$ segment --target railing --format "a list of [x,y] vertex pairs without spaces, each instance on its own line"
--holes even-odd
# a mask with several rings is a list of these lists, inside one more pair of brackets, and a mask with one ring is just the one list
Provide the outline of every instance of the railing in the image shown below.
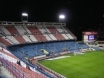
[[0,26],[4,25],[8,25],[6,26],[11,25],[16,25],[14,26],[18,25],[22,25],[33,26],[31,25],[35,26],[34,25],[38,26],[38,25],[51,26],[66,26],[66,23],[62,23],[50,22],[10,22],[4,21],[0,21]]
[[[17,67],[17,64],[15,64],[11,62],[9,62],[9,61],[5,59],[0,57],[0,60],[2,64],[14,77],[15,78],[45,78],[47,77],[43,75],[36,72],[34,72],[25,68],[23,68],[23,67],[18,65]],[[23,72],[23,70],[24,70],[24,71]]]

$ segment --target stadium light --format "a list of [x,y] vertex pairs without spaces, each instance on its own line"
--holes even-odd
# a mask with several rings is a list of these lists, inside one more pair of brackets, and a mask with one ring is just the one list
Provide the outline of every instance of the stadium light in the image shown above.
[[22,13],[22,22],[28,22],[28,13]]
[[28,14],[26,13],[22,13],[22,16],[28,16]]
[[65,15],[60,15],[59,18],[61,19],[65,19]]
[[65,22],[65,15],[61,14],[60,16],[59,14],[59,22]]

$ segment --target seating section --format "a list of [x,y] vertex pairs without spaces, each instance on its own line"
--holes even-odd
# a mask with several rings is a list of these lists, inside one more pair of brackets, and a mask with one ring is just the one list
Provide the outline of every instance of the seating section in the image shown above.
[[66,39],[64,40],[68,40],[69,39],[67,35],[68,34],[64,34],[66,33],[63,28],[63,27],[58,26],[54,27],[57,29],[60,34],[61,32],[61,35]]
[[17,26],[18,25],[14,26],[16,25],[11,26],[7,25],[6,26],[4,25],[5,26],[0,26],[0,41],[1,39],[0,43],[4,44],[2,45],[8,45],[6,46],[11,45],[21,44],[32,43],[39,42],[54,41],[67,40],[71,39],[72,40],[76,39],[73,35],[73,34],[69,32],[69,31],[66,27],[62,26],[56,27],[58,26],[52,25],[54,26],[21,26],[23,25]]
[[69,52],[80,51],[80,47],[81,47],[79,44],[74,41],[68,42],[70,41],[66,41],[65,45],[67,50],[71,51]]
[[[35,78],[33,77],[38,78],[46,78],[46,76],[44,76],[44,75],[39,73],[35,71],[34,72],[19,65],[11,62],[5,59],[0,57],[0,60],[3,66],[16,78]],[[0,78],[4,78],[5,77],[1,77],[0,75]]]
[[4,38],[5,37],[0,37],[0,41],[2,47],[2,45],[10,46],[8,45],[13,45],[11,41],[10,43],[9,39],[8,41],[6,37]]
[[[16,68],[18,72],[20,73],[19,71],[23,71],[24,73],[21,73],[21,74],[24,74],[25,73],[25,74],[31,74],[31,76],[33,75],[34,72],[32,72],[32,71],[35,71],[34,77],[28,77],[28,78],[33,78],[36,77],[36,78],[46,78],[46,75],[48,78],[56,78],[47,72],[46,72],[43,70],[42,69],[37,69],[37,66],[33,64],[31,64],[24,59],[23,58],[21,59],[21,57],[25,56],[22,53],[19,53],[19,51],[16,54],[15,56],[9,53],[8,53],[9,51],[8,52],[5,52],[5,49],[4,50],[0,50],[0,57],[2,57],[3,59],[7,60],[6,63],[7,64],[7,62],[11,62],[13,64],[9,65],[10,67],[13,67],[12,69],[14,68]],[[15,57],[17,55],[19,57],[20,56],[19,60],[21,60],[21,65],[19,66],[19,65],[17,65],[17,61],[16,61],[18,58]],[[29,66],[30,69],[28,70],[26,69],[26,66]],[[12,48],[12,51],[14,51],[14,49],[16,49],[17,47],[14,48],[14,49]],[[16,77],[16,78],[22,78],[22,77]],[[18,75],[18,73],[13,73]],[[12,71],[15,71],[15,70],[12,70]],[[21,68],[20,70],[19,68]],[[29,70],[32,70],[32,71]],[[41,76],[41,77],[38,77]],[[45,74],[43,75],[43,74]],[[1,48],[0,48],[1,49]],[[1,60],[0,61],[1,61]],[[8,67],[8,66],[7,66]],[[13,66],[14,66],[14,67]],[[10,70],[9,70],[10,71]],[[30,71],[30,72],[29,72]],[[41,72],[41,73],[40,72]],[[43,73],[42,72],[43,72]],[[42,73],[42,74],[41,74]],[[38,75],[38,76],[37,76]],[[43,77],[42,77],[43,76]]]
[[[16,76],[16,78],[34,78],[35,76],[36,78],[46,78],[46,76],[45,76],[35,69],[35,65],[32,65],[31,64],[29,65],[29,64],[27,64],[26,62],[24,62],[13,55],[13,54],[10,53],[10,52],[3,48],[3,49],[0,47],[0,62],[2,62],[4,66],[6,66],[7,69],[8,69],[8,71],[10,71],[10,73],[12,73],[13,75]],[[20,77],[20,74],[21,74],[21,76],[23,76],[23,75],[28,75],[28,77]],[[17,60],[20,60],[20,64],[19,65],[17,64]],[[27,68],[27,65],[30,69]],[[29,77],[29,76],[32,76],[32,77]],[[19,76],[17,77],[17,75]],[[4,63],[5,62],[5,64]],[[9,68],[9,69],[8,68]],[[30,70],[31,70],[31,71]],[[33,75],[34,75],[34,76]]]
[[[33,67],[35,66],[29,62],[29,59],[35,57],[45,55],[51,56],[55,56],[56,54],[60,55],[61,53],[66,51],[66,52],[70,53],[68,52],[72,53],[76,51],[80,51],[80,49],[81,45],[80,45],[74,41],[68,41],[70,40],[66,41],[59,41],[55,42],[57,41],[51,42],[37,43],[29,44],[17,45],[13,46],[9,46],[8,49],[12,54],[16,56],[21,60],[26,63],[26,65]],[[38,68],[36,68],[38,71],[51,78],[55,78],[54,77],[46,72],[45,72],[42,70]]]
[[65,32],[69,39],[70,38],[72,40],[77,38],[71,33],[69,29],[66,28],[68,27],[62,27],[63,31],[64,29],[64,34]]
[[[16,57],[14,58],[18,58],[17,57],[28,66],[29,66],[36,69],[39,73],[40,72],[45,75],[43,78],[46,76],[49,78],[55,78],[55,76],[46,71],[43,70],[39,68],[35,65],[31,63],[30,63],[29,59],[38,57],[43,56],[47,56],[45,57],[52,56],[61,55],[62,52],[73,53],[75,51],[79,51],[81,46],[77,43],[75,42],[76,38],[65,26],[65,24],[61,23],[35,23],[31,24],[19,23],[20,24],[11,23],[9,26],[9,22],[8,24],[0,26],[0,46],[6,46],[8,52],[10,51],[13,56],[15,55]],[[41,78],[40,76],[39,78]],[[40,24],[42,25],[39,25]]]
[[45,29],[48,29],[53,35],[57,40],[65,40],[65,39],[55,27],[48,27]]
[[89,46],[84,43],[79,43],[82,47],[80,48],[85,49],[89,48]]
[[91,47],[96,50],[102,50],[98,47]]
[[22,59],[26,57],[28,58],[33,57],[44,55],[50,54],[51,55],[55,55],[53,54],[59,53],[60,54],[62,52],[66,52],[64,51],[68,52],[72,52],[76,51],[74,50],[79,51],[82,46],[74,41],[56,41],[58,42],[53,41],[55,42],[39,43],[31,44],[27,44],[12,46],[8,47],[8,50],[12,52],[13,54]]

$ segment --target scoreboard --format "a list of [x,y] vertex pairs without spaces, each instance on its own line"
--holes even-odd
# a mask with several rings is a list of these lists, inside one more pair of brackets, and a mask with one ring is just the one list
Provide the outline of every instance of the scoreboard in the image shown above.
[[83,32],[83,41],[86,42],[92,42],[96,40],[96,36],[98,33],[94,31],[85,31],[87,32]]

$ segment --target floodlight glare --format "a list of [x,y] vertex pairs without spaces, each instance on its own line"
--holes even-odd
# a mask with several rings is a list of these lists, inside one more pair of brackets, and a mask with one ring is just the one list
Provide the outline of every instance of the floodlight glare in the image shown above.
[[26,13],[22,13],[22,16],[28,16],[28,14]]
[[64,19],[65,17],[65,15],[60,15],[59,17],[60,19]]
[[24,13],[26,12],[22,13],[21,19],[22,17],[22,22],[28,22],[28,13]]

